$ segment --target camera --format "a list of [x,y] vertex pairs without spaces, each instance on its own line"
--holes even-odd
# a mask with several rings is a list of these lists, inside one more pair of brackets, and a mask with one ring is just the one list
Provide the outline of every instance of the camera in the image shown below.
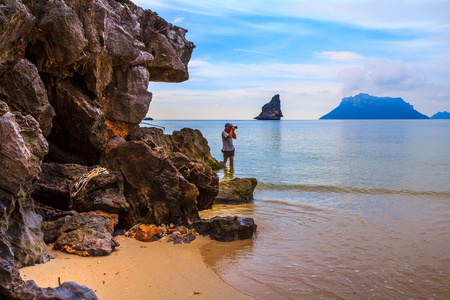
[[236,129],[238,129],[238,126],[236,125],[233,127]]

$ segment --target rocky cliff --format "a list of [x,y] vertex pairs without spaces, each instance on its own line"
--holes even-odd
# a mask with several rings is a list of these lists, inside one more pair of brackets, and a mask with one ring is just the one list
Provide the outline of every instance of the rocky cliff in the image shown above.
[[281,111],[281,103],[279,94],[278,94],[273,97],[269,103],[265,104],[262,108],[262,112],[256,117],[253,119],[262,120],[280,120],[283,115]]
[[[22,281],[17,270],[18,267],[44,262],[49,259],[43,239],[53,240],[60,249],[86,255],[103,255],[113,250],[116,245],[111,233],[117,223],[127,226],[142,220],[182,223],[198,219],[197,202],[198,190],[195,184],[189,183],[168,159],[159,155],[142,141],[125,141],[128,132],[139,124],[148,111],[152,96],[147,90],[150,81],[180,82],[188,79],[187,65],[195,45],[185,39],[186,30],[170,24],[150,10],[144,10],[127,0],[23,0],[0,0],[0,268],[0,298],[15,299],[96,299],[95,294],[87,288],[73,283],[65,283],[55,289],[37,287],[32,281]],[[98,237],[88,246],[76,243],[89,234]],[[87,173],[92,175],[86,180],[75,193],[73,188]],[[39,205],[40,215],[36,214],[35,200],[52,206]]]
[[339,106],[327,114],[321,117],[320,119],[428,119],[428,117],[420,113],[413,108],[413,106],[406,102],[401,98],[377,97],[362,93],[352,97],[343,98]]

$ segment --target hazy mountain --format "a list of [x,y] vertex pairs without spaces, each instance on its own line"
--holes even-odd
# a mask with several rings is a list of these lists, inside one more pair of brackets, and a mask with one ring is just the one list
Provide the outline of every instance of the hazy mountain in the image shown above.
[[450,113],[446,111],[442,111],[444,112],[439,112],[432,116],[431,119],[450,119]]
[[428,119],[428,117],[420,113],[413,108],[413,106],[406,102],[401,98],[379,97],[361,93],[355,96],[343,98],[339,106],[327,114],[321,117],[320,119]]

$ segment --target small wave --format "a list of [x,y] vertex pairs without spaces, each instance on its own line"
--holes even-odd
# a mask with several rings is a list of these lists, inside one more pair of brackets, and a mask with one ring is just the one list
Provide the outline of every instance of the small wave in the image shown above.
[[434,192],[436,191],[420,191],[397,189],[369,188],[361,188],[345,186],[337,186],[315,185],[309,185],[295,184],[291,185],[285,184],[278,184],[258,182],[257,189],[264,191],[270,190],[281,191],[294,191],[300,193],[321,193],[347,194],[370,195],[395,195],[418,196],[426,196],[450,198],[450,191]]

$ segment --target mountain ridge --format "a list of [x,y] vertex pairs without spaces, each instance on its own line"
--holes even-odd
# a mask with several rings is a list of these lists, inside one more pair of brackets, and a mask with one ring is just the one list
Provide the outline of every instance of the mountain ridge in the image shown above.
[[419,112],[410,104],[406,102],[401,98],[381,97],[372,96],[363,92],[352,97],[344,97],[338,107],[334,109],[320,118],[318,119],[429,119],[429,117]]

